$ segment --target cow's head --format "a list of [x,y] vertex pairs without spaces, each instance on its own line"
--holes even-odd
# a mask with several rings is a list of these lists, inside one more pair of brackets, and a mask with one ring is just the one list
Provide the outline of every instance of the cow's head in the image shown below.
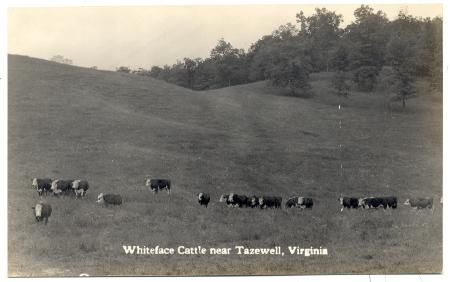
[[146,178],[145,182],[145,186],[150,186],[150,183],[151,179],[150,178]]
[[404,205],[410,205],[410,199],[406,199],[404,203]]
[[199,193],[198,196],[198,200],[202,200],[203,196],[203,193]]
[[358,206],[361,207],[365,206],[366,198],[358,198]]
[[230,193],[228,197],[228,201],[231,202],[233,202],[234,194],[235,193]]
[[103,203],[104,201],[104,196],[103,198],[104,194],[103,193],[99,193],[101,194],[98,194],[97,201],[97,203]]
[[341,195],[339,199],[340,205],[343,205],[343,198]]
[[228,195],[222,194],[219,200],[219,202],[225,202],[228,197]]
[[39,203],[34,207],[31,208],[34,210],[34,214],[37,221],[41,221],[40,220],[42,217],[42,209],[43,205],[40,203]]
[[258,201],[259,205],[263,206],[264,204],[264,198],[263,197],[259,197]]
[[297,200],[298,205],[302,205],[304,202],[304,197],[298,197]]
[[32,183],[31,187],[33,188],[37,188],[38,187],[37,178],[33,178],[31,179]]
[[257,204],[257,197],[256,196],[252,196],[250,200],[252,206],[256,206]]

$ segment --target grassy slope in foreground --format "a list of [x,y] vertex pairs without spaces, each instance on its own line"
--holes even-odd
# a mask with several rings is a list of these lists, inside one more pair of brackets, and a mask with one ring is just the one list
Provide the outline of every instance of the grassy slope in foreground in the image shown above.
[[[442,263],[442,209],[440,205],[433,213],[426,211],[415,212],[405,207],[384,211],[339,211],[338,195],[397,195],[401,201],[410,196],[434,196],[437,200],[441,196],[442,146],[442,106],[426,95],[411,101],[405,114],[394,107],[392,111],[384,104],[382,95],[354,93],[339,113],[336,98],[331,95],[327,77],[314,80],[315,98],[305,99],[268,95],[274,90],[262,83],[258,83],[204,92],[194,92],[156,80],[132,75],[73,67],[20,56],[9,56],[9,148],[8,219],[9,275],[14,276],[78,275],[85,272],[92,275],[205,274],[264,274],[440,272]],[[122,244],[176,247],[180,245],[214,247],[242,245],[258,247],[298,245],[329,248],[327,257],[276,256],[125,256]],[[92,185],[85,200],[47,198],[54,208],[48,226],[35,224],[30,207],[38,201],[37,193],[30,188],[30,177],[85,178]],[[311,196],[317,201],[312,211],[288,210],[230,209],[217,202],[221,194],[232,191],[236,193],[281,195],[284,199],[293,195]],[[172,178],[174,193],[153,195],[143,187],[145,175]],[[98,192],[115,192],[123,195],[124,205],[116,208],[103,208],[94,203]],[[195,199],[198,192],[210,192],[213,201],[207,209],[200,207]]]

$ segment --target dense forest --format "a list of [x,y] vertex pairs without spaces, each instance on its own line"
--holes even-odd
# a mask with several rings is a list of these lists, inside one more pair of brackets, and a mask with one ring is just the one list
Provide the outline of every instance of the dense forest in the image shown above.
[[333,87],[338,95],[346,96],[351,86],[360,91],[372,91],[378,83],[389,83],[399,100],[403,102],[414,94],[414,83],[419,77],[427,80],[434,89],[442,92],[442,18],[418,18],[400,11],[395,20],[389,20],[384,12],[363,5],[354,11],[354,21],[342,29],[343,16],[323,8],[316,8],[315,13],[308,17],[301,11],[296,14],[296,24],[288,23],[279,27],[269,35],[264,36],[251,46],[248,51],[235,48],[227,41],[220,39],[207,58],[185,58],[172,65],[154,66],[148,69],[131,70],[127,67],[120,67],[116,70],[149,76],[195,90],[211,89],[264,80],[271,81],[273,85],[290,89],[292,95],[309,95],[310,90],[309,77],[312,72],[333,72]]

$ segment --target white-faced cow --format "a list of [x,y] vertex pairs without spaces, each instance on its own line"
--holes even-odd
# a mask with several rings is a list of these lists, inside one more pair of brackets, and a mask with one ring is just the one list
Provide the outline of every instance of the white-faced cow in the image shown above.
[[339,199],[339,200],[341,207],[341,212],[342,212],[344,208],[351,209],[357,209],[359,206],[360,208],[360,201],[362,205],[363,198],[360,199],[355,197],[345,197],[341,196]]
[[206,209],[210,201],[210,195],[206,193],[200,193],[196,196],[198,196],[198,201],[201,206],[205,206]]
[[54,195],[58,196],[59,195],[73,195],[72,182],[73,184],[74,180],[62,180],[56,179],[58,180],[54,180],[51,185],[51,189]]
[[153,179],[147,178],[145,184],[146,187],[150,187],[151,191],[156,194],[159,191],[165,189],[169,195],[170,193],[171,185],[171,181],[168,179]]
[[32,181],[32,188],[37,190],[39,196],[42,196],[43,194],[47,195],[48,192],[51,191],[51,187],[52,181],[50,178],[41,178],[43,179],[37,178],[33,178]]
[[47,224],[48,220],[48,219],[51,215],[52,211],[52,209],[51,205],[46,203],[41,202],[32,207],[34,216],[37,222],[43,221],[45,225]]
[[233,207],[237,207],[241,208],[242,207],[246,207],[248,204],[248,197],[244,195],[239,195],[232,193],[230,193],[228,197],[227,205],[228,203]]
[[76,180],[72,182],[71,187],[73,190],[76,197],[76,198],[80,197],[84,197],[86,195],[88,188],[89,190],[89,185],[88,181],[84,180]]
[[121,205],[122,203],[122,199],[121,195],[117,194],[108,194],[100,193],[98,196],[97,203],[102,204],[104,204],[105,207],[108,207],[108,205]]
[[433,207],[433,198],[429,198],[427,197],[425,198],[418,198],[406,199],[406,202],[405,200],[404,205],[409,205],[413,208],[418,209],[422,209],[427,208],[432,209]]
[[281,208],[282,199],[281,197],[269,196],[261,196],[263,197],[259,197],[258,202],[259,200],[259,205],[261,209],[268,208]]
[[359,201],[359,206],[361,206],[365,208],[376,208],[383,207],[384,209],[389,208],[395,209],[397,206],[397,198],[393,196],[388,196],[390,197],[374,197],[360,198]]
[[288,199],[285,205],[286,208],[295,208],[293,207],[304,209],[306,208],[311,209],[313,206],[313,200],[312,198],[302,197],[292,197]]
[[222,194],[219,200],[219,202],[225,202],[229,208],[230,206],[231,208],[232,204],[229,200],[229,194]]

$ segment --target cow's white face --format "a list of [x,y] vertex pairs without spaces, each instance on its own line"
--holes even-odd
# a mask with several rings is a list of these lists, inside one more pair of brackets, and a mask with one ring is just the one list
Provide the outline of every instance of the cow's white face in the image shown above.
[[404,205],[409,205],[410,203],[410,199],[406,199],[406,202],[405,200]]
[[234,193],[230,193],[232,194],[229,194],[228,201],[232,202],[233,201]]
[[41,218],[42,216],[42,209],[43,205],[42,204],[38,204],[35,206],[35,210],[34,208],[36,218]]
[[224,202],[227,196],[223,194],[222,194],[219,200],[219,202]]
[[304,201],[304,199],[303,201],[304,197],[298,197],[297,201],[299,205],[302,205]]
[[103,193],[100,193],[98,196],[97,203],[103,203],[104,202]]
[[264,204],[264,200],[263,197],[261,197],[258,199],[259,205],[263,206],[262,205]]
[[74,189],[78,189],[79,185],[79,184],[81,180],[76,180],[72,182],[72,188]]
[[57,188],[57,187],[59,180],[54,180],[51,185],[51,190],[55,191]]
[[199,193],[198,196],[198,200],[202,200],[203,194],[204,193]]
[[343,205],[343,199],[342,195],[339,199],[340,203],[340,205]]
[[150,186],[150,180],[148,177],[145,182],[145,186]]
[[364,206],[365,204],[365,198],[358,198],[358,206]]
[[36,188],[38,186],[37,179],[38,178],[33,178],[32,181],[32,188]]

